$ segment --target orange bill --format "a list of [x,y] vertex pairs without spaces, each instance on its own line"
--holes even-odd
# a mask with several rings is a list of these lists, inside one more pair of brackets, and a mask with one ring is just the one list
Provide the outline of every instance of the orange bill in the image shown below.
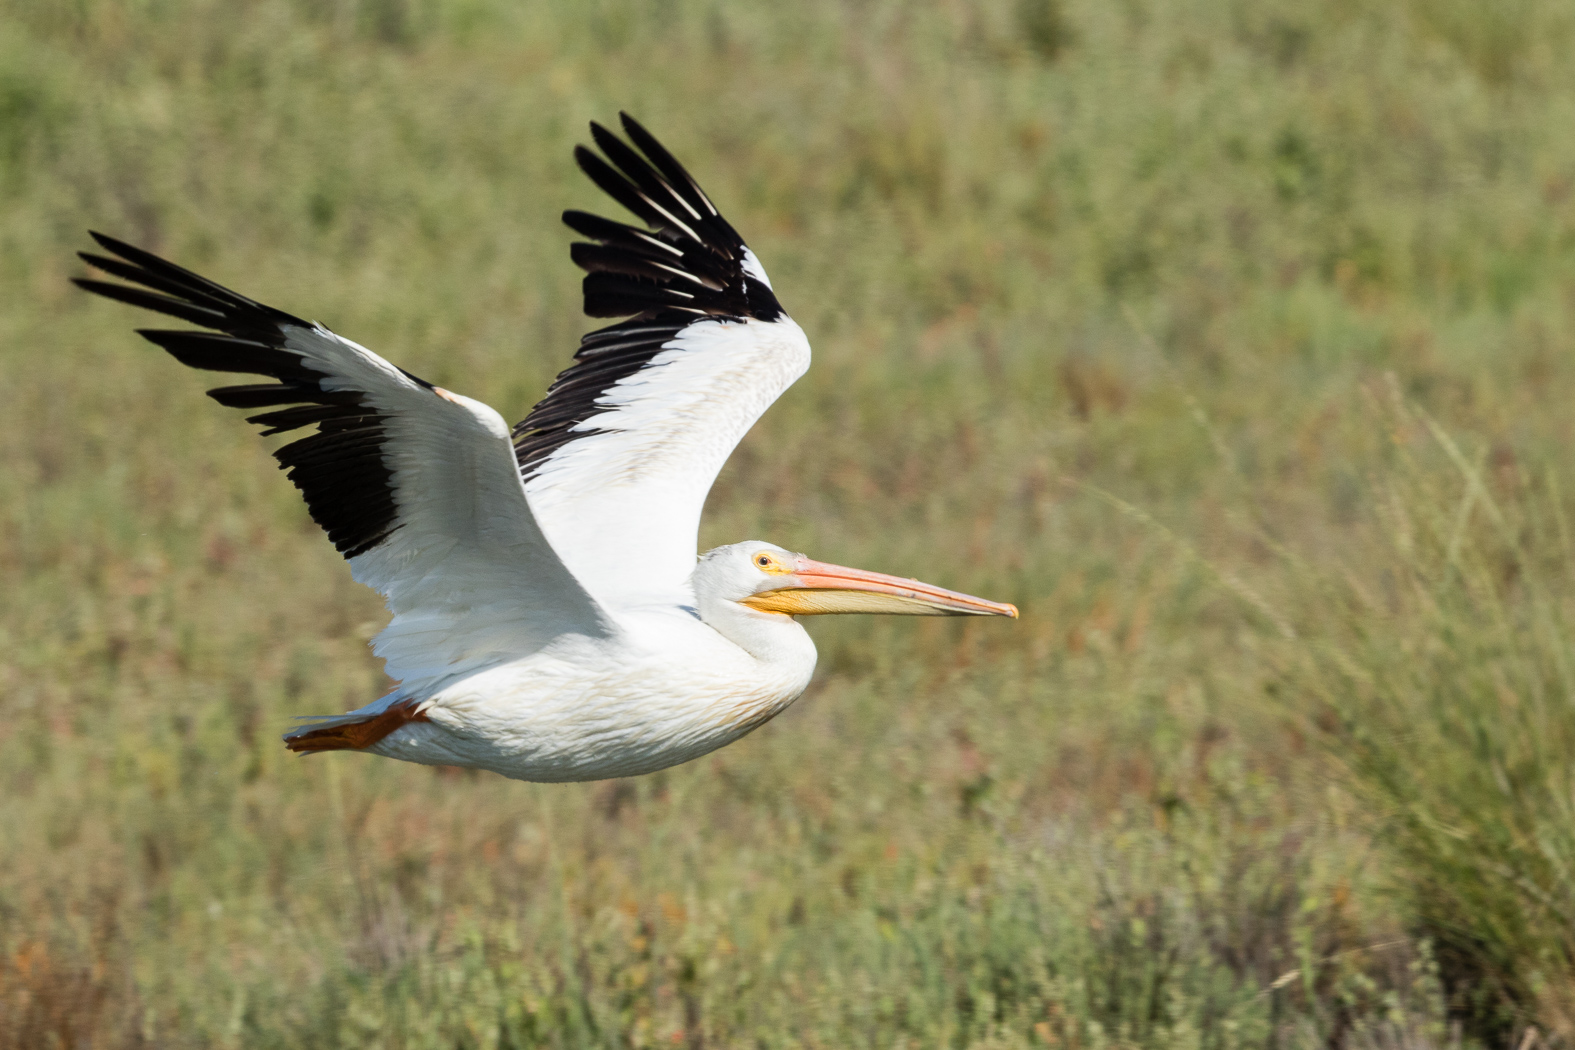
[[788,615],[805,615],[859,613],[946,616],[969,615],[1018,616],[1017,607],[947,590],[914,580],[800,558],[791,573],[783,576],[781,587],[751,595],[741,602],[757,610]]

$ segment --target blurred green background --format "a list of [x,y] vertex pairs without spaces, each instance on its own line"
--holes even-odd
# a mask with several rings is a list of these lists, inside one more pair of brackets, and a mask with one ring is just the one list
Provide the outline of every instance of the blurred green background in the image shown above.
[[[0,1045],[23,1047],[1372,1047],[1560,1047],[1575,1039],[1575,563],[1568,524],[1575,373],[1575,8],[1555,0],[1083,0],[512,2],[505,0],[0,0]],[[816,366],[749,435],[712,492],[703,545],[751,537],[1020,604],[1020,622],[814,621],[821,670],[794,709],[738,744],[687,766],[633,781],[543,787],[350,755],[295,760],[277,740],[292,716],[357,707],[385,688],[365,642],[384,622],[377,596],[356,587],[250,429],[200,394],[209,383],[130,334],[150,319],[71,288],[89,226],[150,248],[273,305],[323,322],[422,376],[522,417],[587,330],[560,210],[611,208],[571,164],[570,148],[622,108],[635,113],[679,155],[758,253],[816,349]]]

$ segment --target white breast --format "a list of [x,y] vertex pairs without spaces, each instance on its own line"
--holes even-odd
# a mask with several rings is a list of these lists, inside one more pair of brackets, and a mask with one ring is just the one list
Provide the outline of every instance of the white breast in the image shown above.
[[580,781],[643,774],[693,759],[736,740],[778,714],[805,690],[813,670],[816,653],[805,635],[803,650],[766,662],[754,658],[694,617],[669,610],[628,617],[634,627],[618,644],[578,636],[526,658],[501,665],[450,685],[430,698],[426,721],[409,723],[370,749],[382,755],[429,764],[450,764],[484,768],[515,779],[546,782]]

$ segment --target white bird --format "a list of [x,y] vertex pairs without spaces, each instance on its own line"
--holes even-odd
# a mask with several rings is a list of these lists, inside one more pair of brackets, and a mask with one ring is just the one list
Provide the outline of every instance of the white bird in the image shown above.
[[906,579],[823,563],[765,542],[745,541],[696,555],[701,506],[724,460],[756,419],[810,364],[810,348],[802,330],[783,310],[759,261],[676,160],[638,122],[622,115],[630,145],[595,123],[592,136],[608,160],[580,146],[575,159],[595,183],[649,227],[649,231],[577,211],[565,212],[564,222],[591,241],[573,244],[588,316],[625,319],[584,336],[574,362],[513,432],[492,408],[419,379],[326,328],[253,301],[140,249],[94,232],[109,257],[82,252],[85,262],[130,284],[77,279],[90,292],[180,318],[210,331],[140,330],[140,334],[194,369],[260,374],[273,381],[208,391],[222,405],[263,411],[248,418],[271,435],[313,425],[317,431],[274,452],[357,580],[382,594],[393,616],[372,646],[398,687],[348,714],[310,719],[284,738],[291,751],[358,750],[420,763],[475,767],[530,781],[580,781],[645,773],[693,759],[739,738],[778,714],[807,688],[816,660],[814,644],[794,616],[839,613],[1017,616],[1016,608]]

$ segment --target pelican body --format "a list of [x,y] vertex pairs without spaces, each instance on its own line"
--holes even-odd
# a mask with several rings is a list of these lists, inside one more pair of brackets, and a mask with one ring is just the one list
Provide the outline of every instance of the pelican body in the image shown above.
[[316,428],[273,453],[359,581],[382,593],[393,618],[372,643],[398,687],[346,715],[311,717],[283,738],[292,751],[356,750],[419,763],[474,767],[529,781],[583,781],[645,773],[693,759],[739,738],[778,714],[805,690],[815,669],[816,649],[797,616],[843,613],[1017,616],[1015,607],[884,574],[822,563],[766,542],[748,540],[696,555],[700,509],[721,465],[751,425],[810,364],[810,344],[781,307],[761,264],[686,171],[639,123],[622,116],[631,145],[595,123],[591,134],[607,159],[581,146],[575,159],[596,184],[645,223],[646,229],[571,210],[563,221],[589,240],[572,245],[571,257],[583,270],[586,314],[623,320],[590,333],[539,404],[513,429],[489,406],[425,382],[322,326],[268,307],[124,242],[93,233],[106,254],[82,253],[84,261],[125,283],[76,278],[85,290],[197,324],[198,330],[138,330],[191,368],[260,375],[272,381],[215,388],[208,395],[227,407],[266,410],[247,418],[270,434]]

